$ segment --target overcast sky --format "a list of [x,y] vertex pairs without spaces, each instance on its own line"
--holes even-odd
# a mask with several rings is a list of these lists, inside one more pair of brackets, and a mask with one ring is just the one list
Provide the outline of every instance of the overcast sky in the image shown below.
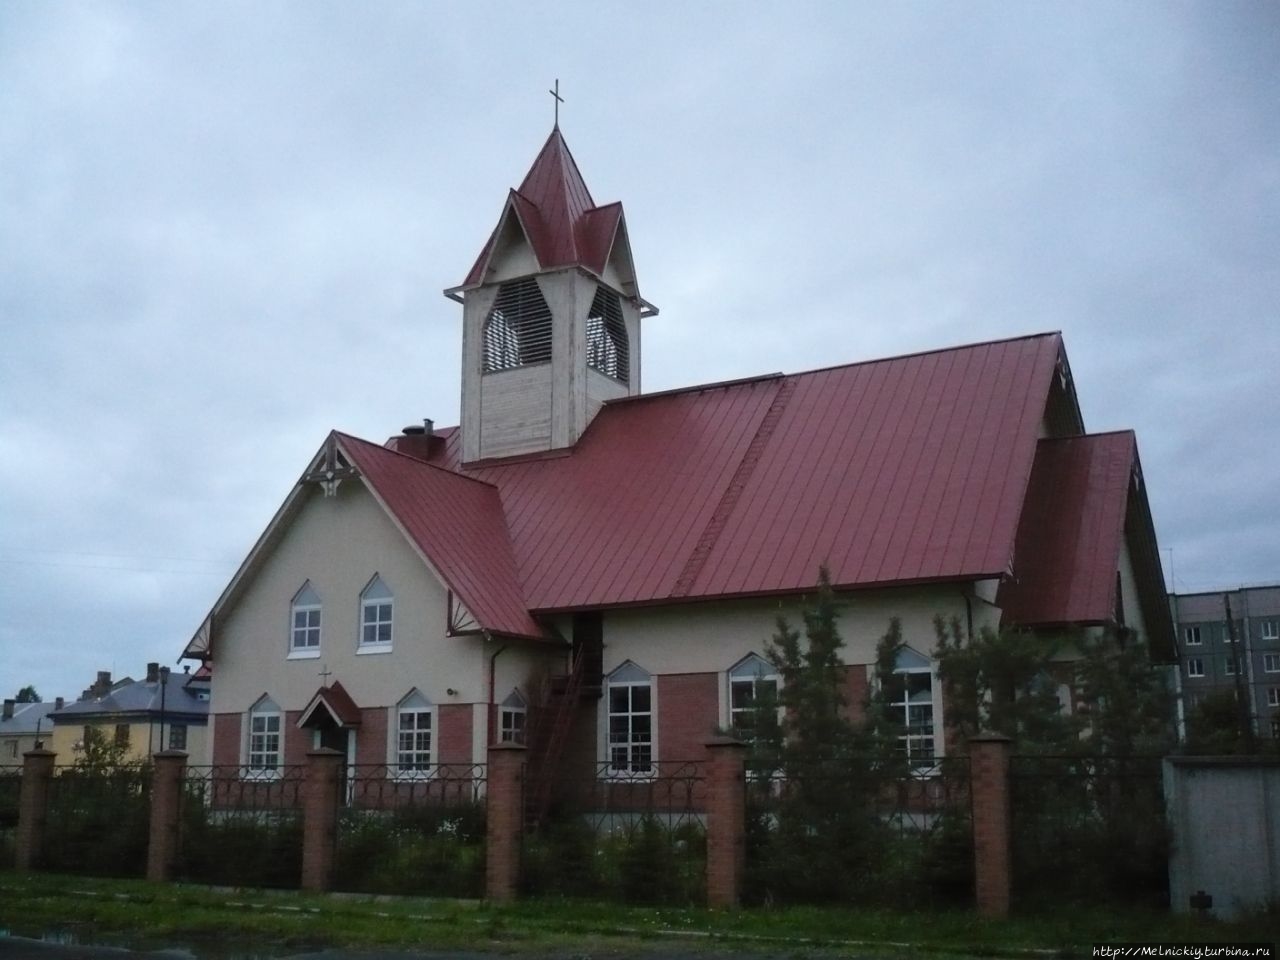
[[1049,330],[1063,331],[1088,430],[1136,429],[1166,569],[1181,590],[1280,580],[1280,4],[1258,3],[548,3],[50,3],[3,0],[0,24],[0,692],[33,682],[46,698],[77,695],[101,668],[139,677],[149,659],[172,663],[331,427],[378,441],[423,417],[457,423],[461,309],[440,293],[461,280],[552,126],[551,82],[561,80],[562,128],[597,202],[624,201],[642,293],[662,311],[644,327],[645,390],[804,368]]

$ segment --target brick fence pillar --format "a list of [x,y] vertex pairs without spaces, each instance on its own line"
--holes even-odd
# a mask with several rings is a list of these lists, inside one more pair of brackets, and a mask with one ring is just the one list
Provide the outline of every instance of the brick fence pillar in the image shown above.
[[708,753],[707,772],[707,904],[713,908],[733,908],[739,905],[745,869],[745,767],[747,744],[730,737],[717,737],[706,744]]
[[56,754],[40,747],[25,753],[20,787],[18,827],[17,831],[15,865],[19,871],[28,871],[34,868],[42,854],[47,812],[49,785],[52,778]]
[[184,751],[161,751],[153,756],[154,770],[151,786],[150,809],[150,826],[146,876],[149,881],[164,882],[170,879],[179,849],[179,829],[182,793],[188,756]]
[[303,793],[303,842],[301,888],[310,891],[326,891],[331,886],[337,839],[337,826],[342,768],[346,761],[345,753],[337,750],[320,748],[308,752]]
[[486,804],[487,835],[486,844],[486,899],[496,902],[508,902],[516,898],[520,876],[521,839],[524,814],[523,782],[526,748],[521,744],[504,742],[491,744],[488,749]]
[[1010,904],[1011,848],[1010,760],[1012,741],[1002,734],[982,733],[969,739],[970,784],[973,822],[976,908],[982,917],[1003,918],[1008,915]]

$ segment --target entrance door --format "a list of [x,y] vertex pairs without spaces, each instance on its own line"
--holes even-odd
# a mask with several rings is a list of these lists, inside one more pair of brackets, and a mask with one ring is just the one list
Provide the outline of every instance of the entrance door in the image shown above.
[[340,780],[340,794],[348,804],[351,798],[351,767],[354,761],[354,730],[330,724],[326,724],[317,728],[316,747],[336,750],[342,753],[345,759],[341,769]]

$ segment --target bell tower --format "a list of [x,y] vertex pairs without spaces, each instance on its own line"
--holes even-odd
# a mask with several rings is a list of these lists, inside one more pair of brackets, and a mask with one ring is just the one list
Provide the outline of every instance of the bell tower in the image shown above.
[[641,319],[659,311],[640,297],[621,203],[596,206],[556,124],[519,188],[509,191],[498,222],[463,283],[443,292],[464,306],[461,430],[463,463],[573,447],[606,400],[640,393]]

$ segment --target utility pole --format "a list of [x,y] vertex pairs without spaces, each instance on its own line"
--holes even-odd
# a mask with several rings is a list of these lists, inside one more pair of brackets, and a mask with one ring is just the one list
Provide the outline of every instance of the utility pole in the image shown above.
[[1233,665],[1238,714],[1246,753],[1251,755],[1257,753],[1251,713],[1243,676],[1244,665],[1239,656],[1239,639],[1236,634],[1229,593],[1223,592],[1223,599],[1227,621],[1227,632]]

